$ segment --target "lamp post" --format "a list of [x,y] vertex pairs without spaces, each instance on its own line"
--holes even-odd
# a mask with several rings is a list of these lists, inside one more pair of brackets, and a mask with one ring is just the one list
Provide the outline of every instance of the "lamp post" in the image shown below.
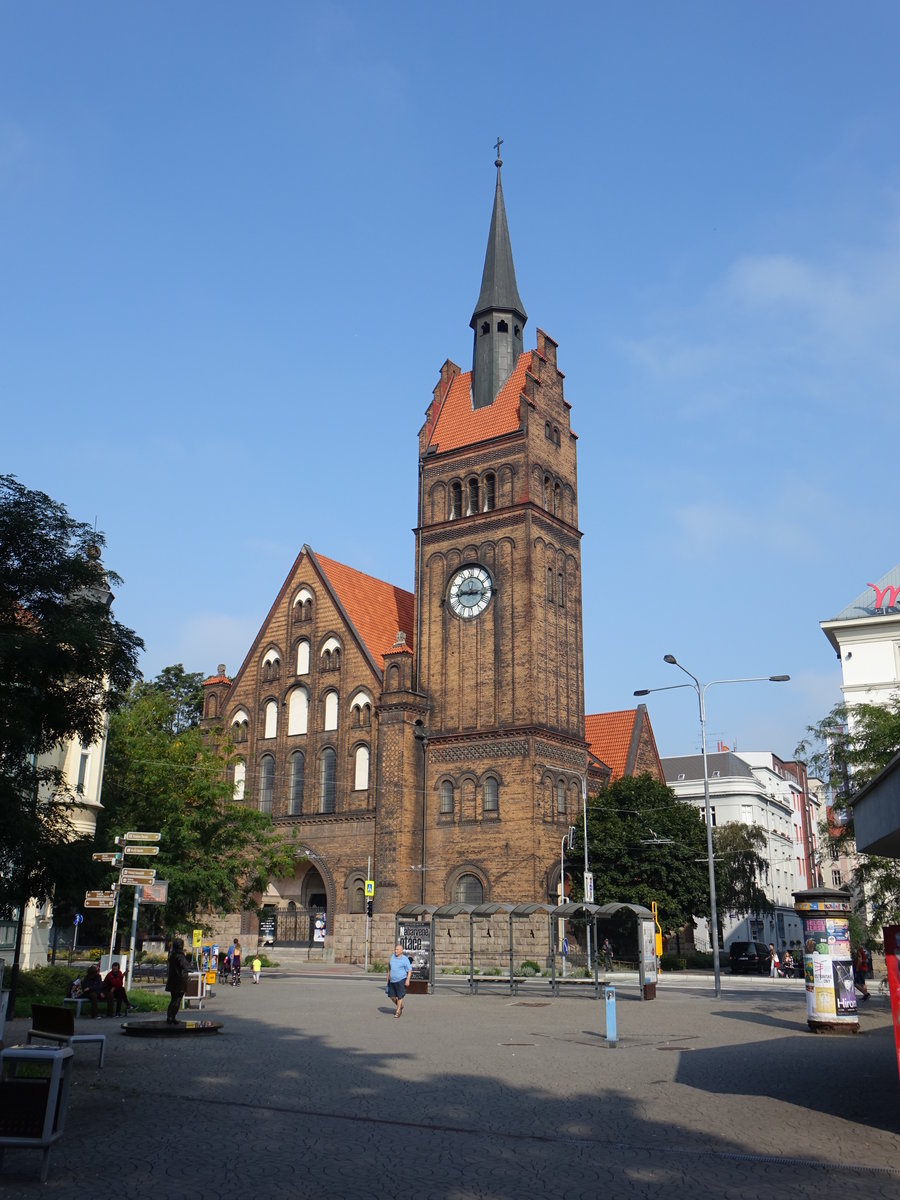
[[671,654],[666,654],[663,661],[676,666],[690,678],[692,682],[665,687],[635,690],[634,696],[644,696],[651,693],[688,687],[696,692],[699,704],[704,787],[704,796],[709,882],[711,939],[714,963],[715,997],[721,997],[718,933],[718,920],[716,896],[715,873],[706,732],[706,714],[705,701],[706,691],[712,686],[724,684],[759,682],[788,682],[790,675],[776,675],[715,680],[703,684]]
[[417,721],[414,728],[414,738],[421,745],[423,758],[422,779],[422,850],[421,903],[425,905],[426,887],[426,851],[427,845],[426,840],[427,818],[427,751],[429,739],[428,730],[421,721]]

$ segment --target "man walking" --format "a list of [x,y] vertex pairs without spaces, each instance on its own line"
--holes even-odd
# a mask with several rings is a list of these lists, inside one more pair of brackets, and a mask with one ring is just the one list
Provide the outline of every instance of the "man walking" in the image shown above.
[[404,998],[411,978],[412,966],[411,962],[404,952],[402,946],[398,940],[388,964],[387,988],[388,994],[395,1005],[395,1018],[400,1018],[402,1014]]

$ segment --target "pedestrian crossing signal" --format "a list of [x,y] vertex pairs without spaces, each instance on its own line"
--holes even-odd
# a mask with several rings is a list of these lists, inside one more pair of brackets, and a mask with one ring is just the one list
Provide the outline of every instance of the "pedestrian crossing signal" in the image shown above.
[[373,913],[373,902],[371,899],[366,902],[366,917],[372,917]]

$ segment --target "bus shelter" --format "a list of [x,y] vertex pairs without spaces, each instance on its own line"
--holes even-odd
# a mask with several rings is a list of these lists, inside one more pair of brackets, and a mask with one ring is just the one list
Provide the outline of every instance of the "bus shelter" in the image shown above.
[[[653,998],[648,988],[656,983],[657,967],[654,948],[651,963],[648,959],[646,928],[649,922],[651,932],[655,934],[655,925],[652,912],[643,906],[622,902],[615,902],[603,905],[596,905],[584,902],[568,902],[552,909],[550,916],[552,945],[551,966],[551,987],[555,995],[559,995],[559,983],[557,978],[556,963],[561,950],[559,943],[559,922],[580,918],[593,929],[593,944],[599,948],[600,942],[598,925],[608,922],[624,912],[633,913],[637,926],[637,958],[639,969],[642,998]],[[594,995],[599,999],[601,995],[600,966],[600,954],[594,953],[592,974]]]

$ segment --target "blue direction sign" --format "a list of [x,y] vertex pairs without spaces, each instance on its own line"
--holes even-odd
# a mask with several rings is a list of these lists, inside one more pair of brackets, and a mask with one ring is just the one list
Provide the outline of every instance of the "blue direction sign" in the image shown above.
[[564,956],[568,956],[569,950],[569,945],[568,938],[564,936],[563,942],[563,946],[562,951]]
[[75,913],[73,920],[73,924],[77,926],[83,922],[83,915],[79,913]]

